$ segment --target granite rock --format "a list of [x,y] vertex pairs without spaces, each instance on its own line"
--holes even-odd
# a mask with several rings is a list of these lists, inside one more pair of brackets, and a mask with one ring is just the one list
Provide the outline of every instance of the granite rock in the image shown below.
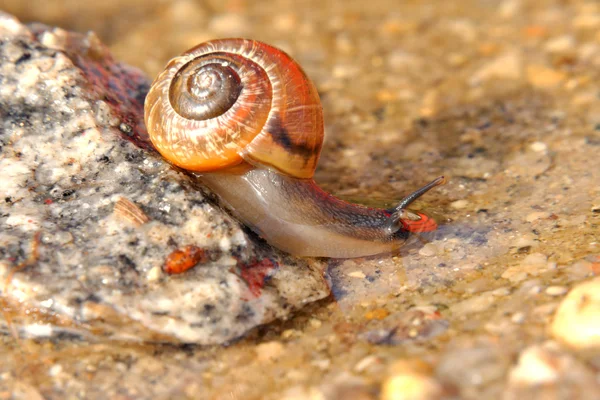
[[[140,71],[116,61],[93,33],[84,35],[36,24],[26,26],[7,14],[0,14],[0,172],[0,272],[4,314],[0,327],[19,335],[52,336],[62,333],[116,339],[214,344],[232,341],[258,325],[288,316],[291,312],[330,293],[322,262],[294,259],[267,246],[227,215],[187,176],[171,168],[152,148],[143,125],[143,101],[150,82]],[[168,254],[193,248],[206,255],[194,268],[174,276],[162,271]]]

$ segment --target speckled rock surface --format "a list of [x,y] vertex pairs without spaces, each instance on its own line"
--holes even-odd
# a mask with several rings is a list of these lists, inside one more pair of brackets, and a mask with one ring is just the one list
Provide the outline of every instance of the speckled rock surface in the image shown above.
[[[414,205],[436,215],[444,224],[436,236],[395,256],[329,262],[333,296],[305,307],[287,321],[275,321],[229,346],[205,347],[57,340],[14,339],[12,335],[1,336],[0,398],[138,398],[318,400],[400,398],[409,392],[414,398],[471,399],[549,399],[593,398],[599,390],[600,358],[592,338],[583,348],[569,344],[579,338],[575,331],[555,327],[573,321],[592,336],[598,327],[596,302],[580,303],[600,269],[600,3],[592,0],[461,0],[449,1],[343,0],[267,1],[229,0],[158,0],[118,2],[31,1],[40,7],[25,7],[23,0],[0,0],[0,6],[28,21],[38,20],[79,30],[95,29],[118,59],[141,68],[150,76],[156,76],[168,59],[203,40],[244,35],[284,48],[300,63],[317,86],[324,106],[326,138],[315,180],[332,193],[373,205],[389,204],[438,175],[447,175],[450,181]],[[578,312],[571,320],[560,317],[573,306]],[[28,238],[20,260],[26,259]]]
[[[251,241],[235,222],[208,201],[186,177],[174,171],[150,149],[143,124],[142,103],[149,83],[142,73],[116,62],[94,34],[82,35],[38,25],[27,27],[5,14],[0,17],[0,128],[2,185],[0,189],[0,274],[6,315],[12,315],[12,324],[2,323],[4,329],[19,330],[26,335],[51,336],[64,332],[91,337],[210,344],[228,342],[241,336],[249,329],[285,316],[307,303],[328,295],[328,287],[319,264],[290,259]],[[183,275],[168,275],[161,270],[169,253],[193,245],[207,253],[206,262]]]

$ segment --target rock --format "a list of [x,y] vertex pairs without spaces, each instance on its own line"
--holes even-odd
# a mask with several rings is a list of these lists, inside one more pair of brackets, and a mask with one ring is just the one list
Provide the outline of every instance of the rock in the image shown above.
[[529,213],[525,218],[526,222],[531,222],[536,221],[542,219],[546,219],[550,217],[552,213],[541,211],[537,211],[535,212]]
[[[52,336],[65,331],[77,335],[166,342],[223,343],[239,337],[254,326],[265,324],[329,293],[321,262],[294,259],[260,243],[199,192],[190,178],[172,169],[153,151],[143,124],[143,101],[149,82],[139,71],[115,61],[94,34],[82,35],[37,24],[26,26],[6,14],[0,14],[0,61],[0,141],[3,182],[0,189],[0,248],[3,256],[0,266],[0,279],[10,282],[1,288],[10,307],[12,327],[30,335]],[[160,271],[169,253],[192,245],[210,254],[187,272],[169,276]],[[8,329],[3,319],[0,327]]]
[[501,379],[504,375],[511,356],[506,351],[498,346],[491,343],[487,344],[475,344],[462,348],[457,348],[446,351],[442,356],[440,361],[436,369],[436,376],[443,381],[458,387],[464,388],[470,386],[480,386]]
[[547,271],[547,270],[557,267],[554,263],[548,261],[547,256],[541,253],[532,253],[523,259],[519,265],[512,266],[508,268],[502,273],[501,277],[512,282],[519,282],[524,280],[531,276],[537,276]]
[[471,80],[472,85],[496,79],[517,80],[522,77],[522,55],[517,52],[510,52],[505,54],[504,54],[482,66],[479,70],[475,72]]
[[558,367],[555,355],[540,346],[536,346],[525,349],[520,355],[517,366],[512,369],[510,373],[509,379],[512,383],[529,384],[542,384],[556,381],[559,375]]
[[574,49],[576,45],[575,39],[570,35],[559,36],[551,39],[546,43],[544,47],[547,52],[552,53],[561,53],[569,51]]
[[430,257],[440,253],[442,249],[436,244],[434,243],[427,243],[420,249],[419,250],[419,255],[426,257]]
[[600,276],[579,285],[572,289],[561,303],[555,314],[553,322],[551,327],[553,336],[557,339],[577,349],[596,349],[600,348]]
[[566,75],[562,72],[540,65],[531,65],[527,67],[527,76],[529,83],[535,87],[540,88],[548,88],[553,87],[561,83],[566,79]]
[[572,20],[572,24],[574,28],[579,29],[597,29],[600,25],[600,14],[594,13],[595,14],[585,13],[577,16]]
[[531,150],[535,151],[536,152],[546,152],[548,148],[547,144],[543,142],[538,142],[540,141],[536,142],[535,142],[530,145]]
[[564,294],[568,291],[568,288],[567,288],[563,286],[551,286],[547,288],[546,287],[545,293],[550,296],[560,296]]
[[262,362],[273,361],[281,357],[285,350],[284,345],[280,342],[274,341],[259,344],[255,348],[257,359]]
[[383,400],[415,400],[438,399],[444,394],[444,389],[440,383],[436,381],[432,374],[432,368],[424,362],[415,358],[414,360],[399,360],[390,365],[388,378],[384,381],[380,398]]
[[503,398],[510,399],[517,399],[526,398],[533,399],[566,398],[591,399],[596,398],[600,386],[595,380],[593,372],[573,356],[563,350],[553,342],[547,342],[540,345],[533,345],[523,350],[519,356],[517,364],[508,373],[508,384]]
[[461,200],[457,200],[450,203],[450,206],[455,209],[462,209],[466,208],[469,204],[470,203],[466,200],[462,199]]
[[380,315],[381,318],[366,318],[370,320],[369,329],[359,334],[359,338],[366,341],[374,344],[397,345],[408,342],[417,341],[425,341],[442,334],[450,327],[448,322],[435,307],[416,307],[404,312],[399,312],[388,315],[384,315],[387,311]]
[[488,159],[481,157],[474,157],[472,158],[461,158],[457,159],[452,171],[454,176],[463,176],[472,179],[481,179],[488,180],[493,174],[497,172],[499,168],[499,164],[497,161]]

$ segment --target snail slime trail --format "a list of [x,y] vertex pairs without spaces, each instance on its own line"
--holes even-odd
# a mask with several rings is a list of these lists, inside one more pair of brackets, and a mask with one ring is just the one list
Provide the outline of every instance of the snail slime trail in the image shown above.
[[442,176],[408,196],[393,209],[378,209],[345,202],[322,190],[312,179],[319,157],[324,137],[322,108],[316,88],[296,62],[284,52],[261,42],[241,39],[225,39],[202,43],[170,61],[165,69],[154,81],[145,101],[145,121],[153,145],[167,161],[183,169],[216,194],[233,215],[272,245],[293,255],[344,258],[359,257],[391,252],[403,245],[411,233],[431,231],[437,228],[435,221],[424,214],[406,210],[412,202],[432,188],[446,182]]

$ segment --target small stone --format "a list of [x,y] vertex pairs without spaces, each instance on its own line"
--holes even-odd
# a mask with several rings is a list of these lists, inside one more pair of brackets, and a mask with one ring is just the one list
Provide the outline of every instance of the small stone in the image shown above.
[[381,365],[383,360],[379,357],[374,355],[369,355],[360,360],[354,367],[353,370],[358,373],[360,373],[370,368],[371,366],[376,365]]
[[600,14],[591,14],[585,13],[575,17],[572,21],[573,28],[582,29],[589,29],[596,28],[600,26]]
[[562,72],[552,69],[542,65],[531,65],[527,67],[527,78],[529,83],[535,87],[540,88],[550,88],[556,86],[566,79],[566,74]]
[[390,68],[395,71],[408,71],[413,70],[420,67],[422,61],[420,58],[413,54],[400,49],[391,52],[387,59],[387,63]]
[[284,339],[289,339],[302,336],[301,335],[301,332],[297,330],[293,329],[287,329],[282,332],[281,337]]
[[481,387],[492,382],[496,382],[504,378],[507,367],[510,361],[510,356],[502,349],[490,343],[483,343],[477,344],[475,340],[473,344],[465,348],[456,348],[447,350],[441,357],[436,368],[436,376],[444,382],[461,387],[470,386],[476,386]]
[[547,146],[545,143],[541,142],[538,141],[531,144],[530,147],[533,151],[538,152],[542,152],[547,151]]
[[459,175],[473,179],[489,179],[500,167],[498,161],[483,157],[477,156],[471,158],[467,157],[458,158],[454,164],[451,172],[455,175]]
[[575,41],[573,37],[569,35],[563,35],[565,36],[560,36],[552,39],[547,42],[545,46],[545,51],[552,53],[561,53],[573,49],[575,45]]
[[402,360],[394,362],[389,369],[389,377],[383,382],[381,397],[382,400],[416,400],[437,399],[441,397],[444,391],[442,385],[433,378],[431,368],[428,364],[420,360]]
[[318,319],[314,318],[311,318],[309,321],[310,326],[315,329],[317,329],[321,327],[322,325],[322,321]]
[[476,84],[497,79],[517,80],[522,77],[522,57],[520,53],[516,52],[511,52],[502,55],[482,66],[479,70],[475,72],[471,80],[471,84]]
[[494,291],[488,291],[461,301],[456,303],[450,307],[450,309],[454,315],[461,316],[484,311],[485,310],[490,308],[494,303],[498,301],[497,297],[494,293]]
[[502,287],[491,291],[491,294],[494,296],[501,297],[510,295],[511,291],[512,290],[508,287]]
[[504,0],[499,6],[498,11],[499,15],[504,18],[512,18],[517,15],[520,11],[522,7],[522,0]]
[[55,364],[48,370],[48,374],[53,377],[55,377],[60,374],[63,370],[63,367],[59,364]]
[[436,89],[432,89],[427,91],[426,91],[422,99],[421,105],[419,111],[419,115],[423,118],[427,118],[431,117],[437,113],[439,107],[438,104],[440,101],[440,91]]
[[379,309],[372,310],[368,312],[365,314],[365,318],[369,320],[375,319],[377,320],[381,320],[385,318],[390,314],[388,310],[381,308],[377,308]]
[[347,276],[354,278],[362,279],[366,278],[366,276],[362,271],[356,270],[358,271],[353,271],[348,273]]
[[546,219],[550,217],[552,213],[539,211],[537,212],[533,212],[527,215],[525,219],[528,222],[532,222],[541,219]]
[[545,265],[547,262],[547,257],[545,254],[539,253],[532,253],[526,257],[521,261],[521,265]]
[[519,358],[517,366],[510,371],[509,379],[512,383],[529,384],[527,385],[549,383],[555,381],[558,377],[557,366],[553,362],[553,358],[551,354],[540,346],[535,346],[528,348],[522,352]]
[[571,346],[578,349],[600,348],[600,276],[591,280],[581,284],[571,290],[561,303],[555,315],[552,325],[552,332],[554,337]]
[[316,367],[321,370],[328,370],[331,365],[331,360],[327,358],[323,358],[325,359],[319,359],[311,361],[311,365]]
[[276,341],[270,341],[272,342],[261,343],[255,347],[255,351],[257,355],[257,359],[262,362],[269,361],[273,361],[279,358],[283,353],[285,349],[284,345],[280,342]]
[[546,294],[552,296],[560,296],[565,294],[568,290],[568,288],[563,286],[549,286],[545,291]]
[[419,255],[426,257],[430,257],[436,255],[438,252],[438,246],[433,243],[426,243],[419,251]]
[[149,282],[153,282],[158,281],[162,274],[162,270],[160,266],[156,266],[152,268],[146,273],[146,280]]
[[511,317],[511,321],[516,324],[521,324],[525,322],[526,318],[526,317],[525,313],[521,312],[515,312]]
[[449,205],[453,208],[458,209],[463,209],[467,207],[469,203],[467,200],[458,200],[453,202]]
[[540,245],[539,244],[539,243],[536,239],[535,235],[531,234],[523,234],[523,235],[517,238],[517,239],[512,246],[513,246],[520,250],[521,249],[529,248]]
[[555,263],[548,263],[546,255],[539,253],[532,253],[523,259],[519,265],[512,266],[506,269],[501,276],[502,278],[507,279],[513,283],[520,282],[526,279],[530,276],[537,276],[551,268],[555,267]]

